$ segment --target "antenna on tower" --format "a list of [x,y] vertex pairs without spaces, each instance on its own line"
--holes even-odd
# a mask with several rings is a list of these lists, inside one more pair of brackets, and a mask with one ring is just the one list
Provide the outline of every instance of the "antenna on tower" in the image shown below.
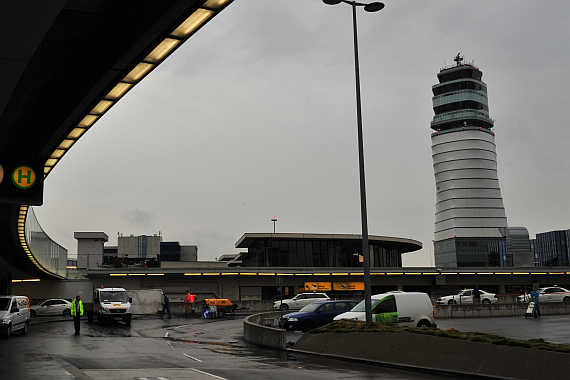
[[463,57],[459,55],[461,54],[459,52],[456,57],[454,59],[455,63],[456,61],[457,66],[460,66],[461,62],[462,60],[463,62]]

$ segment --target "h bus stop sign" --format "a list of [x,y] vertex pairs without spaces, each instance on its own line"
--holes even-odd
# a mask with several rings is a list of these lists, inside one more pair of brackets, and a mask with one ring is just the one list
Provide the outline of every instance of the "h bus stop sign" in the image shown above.
[[44,160],[40,159],[24,159],[20,160],[0,158],[0,203],[4,203],[39,206],[43,204],[43,189],[44,181],[43,164]]

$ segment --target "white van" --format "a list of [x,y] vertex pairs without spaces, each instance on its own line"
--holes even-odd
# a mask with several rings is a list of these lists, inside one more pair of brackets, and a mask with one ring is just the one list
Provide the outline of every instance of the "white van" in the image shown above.
[[132,298],[128,297],[126,290],[123,288],[106,288],[103,287],[94,289],[91,309],[87,311],[89,321],[92,322],[96,319],[99,324],[103,324],[108,321],[123,321],[127,325],[131,325],[132,311],[131,305],[132,301]]
[[27,333],[30,321],[30,307],[28,298],[25,296],[0,296],[0,331],[4,336],[5,338],[9,338],[13,331],[19,330],[23,336]]
[[[434,310],[430,298],[426,293],[414,292],[404,292],[396,291],[375,295],[371,297],[372,311],[372,319],[377,322],[394,323],[405,326],[420,327],[437,327],[434,316]],[[350,319],[360,321],[366,321],[364,300],[350,311],[336,316],[334,320]]]

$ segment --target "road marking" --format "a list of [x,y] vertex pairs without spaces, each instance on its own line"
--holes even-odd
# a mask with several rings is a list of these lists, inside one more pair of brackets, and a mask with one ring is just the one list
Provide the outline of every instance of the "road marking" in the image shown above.
[[204,362],[200,360],[189,355],[185,354],[182,354],[185,356],[189,358],[198,362]]
[[189,368],[192,370],[199,373],[213,377],[219,379],[224,380],[228,380],[228,379],[214,375],[209,373],[192,368]]
[[174,347],[169,343],[171,342],[167,342],[168,345],[172,348]]
[[177,329],[189,326],[188,324],[184,325],[183,325],[175,327],[171,327],[168,329]]
[[169,332],[166,332],[165,336],[163,337],[167,338],[169,334]]

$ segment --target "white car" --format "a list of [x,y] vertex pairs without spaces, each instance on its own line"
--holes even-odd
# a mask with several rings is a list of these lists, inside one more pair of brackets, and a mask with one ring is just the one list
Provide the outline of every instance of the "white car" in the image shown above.
[[[570,302],[570,291],[564,288],[558,287],[546,287],[538,289],[539,295],[539,303],[548,302]],[[522,303],[529,302],[530,298],[530,294],[525,294],[517,297],[517,302]]]
[[291,299],[288,299],[280,301],[275,301],[273,305],[273,309],[276,310],[282,309],[283,310],[297,310],[302,308],[307,305],[317,301],[325,301],[330,300],[327,294],[323,293],[300,293],[295,296]]
[[[464,289],[455,294],[447,296],[441,297],[437,300],[437,304],[440,305],[467,304],[474,304],[473,289]],[[480,299],[482,304],[487,304],[496,303],[498,300],[495,295],[496,294],[486,292],[482,290],[479,290],[480,294]]]
[[49,299],[43,301],[36,305],[30,307],[30,311],[31,317],[41,316],[48,315],[58,315],[69,316],[71,309],[71,302],[64,299]]

